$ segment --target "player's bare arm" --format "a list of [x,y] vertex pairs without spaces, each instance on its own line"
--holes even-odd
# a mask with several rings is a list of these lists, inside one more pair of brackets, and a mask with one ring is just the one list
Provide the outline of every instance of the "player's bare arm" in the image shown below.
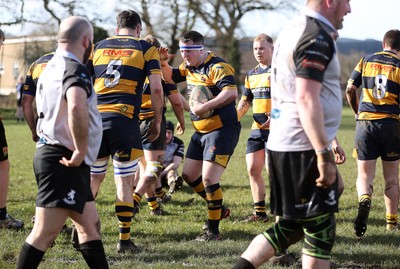
[[178,126],[180,127],[178,132],[178,128],[177,130],[177,135],[180,135],[184,133],[185,129],[184,107],[184,105],[182,102],[181,94],[180,93],[176,94],[172,94],[168,96],[168,99],[170,102],[175,115],[178,120],[178,123],[177,128]]
[[323,187],[327,187],[335,183],[337,170],[334,161],[332,152],[329,150],[325,151],[330,145],[330,141],[328,141],[325,131],[323,113],[319,97],[322,86],[322,84],[314,80],[296,77],[296,101],[300,120],[304,130],[317,154],[318,160],[318,168],[320,173],[320,177],[316,181],[317,186]]
[[348,84],[346,88],[346,98],[348,102],[348,103],[355,114],[359,113],[358,112],[359,100],[358,101],[357,91],[357,87],[354,86],[350,84]]
[[32,95],[24,94],[23,93],[22,100],[22,107],[25,119],[31,131],[33,141],[36,142],[38,141],[38,137],[36,131],[36,120],[34,111],[32,103],[33,103],[34,98]]
[[160,56],[160,62],[162,74],[162,79],[168,83],[172,83],[173,85],[174,81],[172,79],[172,66],[169,65],[168,62],[171,57],[171,54],[168,53],[168,49],[162,47],[158,49]]
[[60,163],[68,167],[75,167],[80,166],[83,161],[88,149],[88,137],[89,119],[87,103],[86,104],[87,97],[87,93],[83,88],[74,86],[68,89],[66,94],[68,107],[68,123],[69,127],[74,143],[75,149],[72,156],[70,160],[69,160],[64,157],[60,161]]
[[246,100],[241,99],[238,104],[237,110],[238,112],[238,116],[239,120],[247,113],[251,105],[251,102],[250,102]]
[[163,171],[165,174],[171,170],[175,170],[178,169],[182,161],[182,157],[178,156],[174,156],[173,158],[173,162],[169,164],[169,165],[165,167]]
[[343,149],[340,145],[338,140],[336,136],[335,138],[332,142],[332,148],[335,158],[335,163],[337,164],[341,164],[345,163],[346,159],[346,155],[344,150]]
[[190,112],[190,107],[188,102],[185,97],[181,94],[179,93],[181,100],[181,101],[183,105],[184,110],[188,112]]
[[158,137],[160,133],[160,128],[162,119],[163,107],[164,103],[163,92],[161,81],[161,76],[157,74],[154,74],[149,76],[149,80],[151,95],[151,101],[154,112],[154,119],[150,124],[148,132],[148,138],[150,142],[153,141],[158,138]]
[[231,89],[226,89],[224,88],[219,94],[209,101],[203,104],[197,101],[197,105],[191,108],[192,112],[198,115],[210,110],[212,110],[225,106],[230,103],[237,99],[237,92],[236,87],[232,87]]

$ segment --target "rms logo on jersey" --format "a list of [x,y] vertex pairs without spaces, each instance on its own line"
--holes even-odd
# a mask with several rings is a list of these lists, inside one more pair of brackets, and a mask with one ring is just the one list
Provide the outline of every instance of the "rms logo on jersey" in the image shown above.
[[118,56],[127,57],[131,56],[134,52],[134,50],[130,50],[118,49],[120,50],[112,49],[107,49],[103,51],[103,55],[106,56]]
[[371,64],[371,68],[374,69],[385,71],[392,72],[396,71],[395,70],[395,68],[391,66],[376,64]]

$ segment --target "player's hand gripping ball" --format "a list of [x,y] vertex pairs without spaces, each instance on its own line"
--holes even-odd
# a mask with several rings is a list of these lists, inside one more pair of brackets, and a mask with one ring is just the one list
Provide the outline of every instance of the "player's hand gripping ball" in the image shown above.
[[[203,104],[205,103],[213,98],[213,94],[212,93],[206,86],[202,85],[196,85],[192,90],[190,94],[189,101],[189,105],[191,109],[195,106],[197,101],[198,102]],[[199,115],[198,114],[199,118],[203,119],[207,118],[211,116],[213,112],[213,110],[209,110],[204,112]]]

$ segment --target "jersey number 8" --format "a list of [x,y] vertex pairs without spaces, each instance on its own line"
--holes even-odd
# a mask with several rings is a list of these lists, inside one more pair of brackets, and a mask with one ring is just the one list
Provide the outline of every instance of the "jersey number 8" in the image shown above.
[[380,74],[375,77],[375,85],[372,91],[374,98],[379,99],[380,99],[384,98],[387,90],[386,88],[387,84],[387,78],[385,75],[381,74]]

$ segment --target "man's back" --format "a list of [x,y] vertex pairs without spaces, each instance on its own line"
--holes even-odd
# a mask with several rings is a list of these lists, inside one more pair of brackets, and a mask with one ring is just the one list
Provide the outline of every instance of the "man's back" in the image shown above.
[[157,49],[145,41],[133,37],[128,35],[118,35],[103,40],[95,44],[90,61],[88,65],[94,77],[94,84],[95,90],[98,96],[98,108],[104,119],[124,116],[130,118],[137,117],[141,103],[141,97],[143,85],[147,75],[160,74],[159,55]]
[[28,71],[24,87],[24,91],[23,94],[26,94],[34,96],[36,95],[36,88],[39,77],[42,71],[43,71],[47,64],[52,58],[55,52],[51,52],[42,56],[33,63],[31,65]]
[[362,85],[362,92],[360,98],[359,114],[357,118],[365,120],[372,120],[386,118],[392,118],[399,119],[400,110],[399,106],[400,84],[400,59],[395,53],[388,51],[384,51],[369,55],[361,59],[350,77],[349,82],[358,88]]
[[71,131],[67,124],[68,120],[68,108],[66,98],[66,93],[69,87],[78,85],[85,90],[88,97],[89,121],[89,137],[91,138],[89,142],[88,153],[85,159],[86,164],[92,164],[96,158],[101,139],[101,122],[95,104],[95,95],[92,88],[91,78],[87,70],[76,58],[73,54],[60,49],[55,56],[48,62],[48,66],[42,73],[38,82],[38,90],[36,98],[37,112],[39,119],[37,125],[37,132],[40,138],[38,143],[38,147],[43,144],[60,145],[65,147],[72,151],[75,149],[75,146]]

